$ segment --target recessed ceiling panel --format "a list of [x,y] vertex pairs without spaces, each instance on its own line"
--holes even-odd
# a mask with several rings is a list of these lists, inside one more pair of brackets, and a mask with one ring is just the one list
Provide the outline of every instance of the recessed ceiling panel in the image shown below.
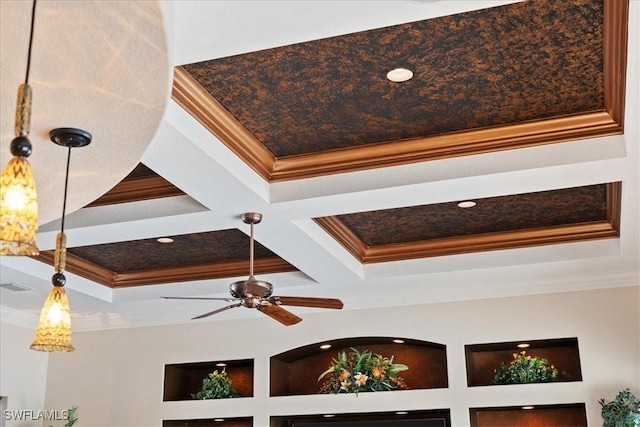
[[519,247],[618,236],[619,211],[621,183],[611,183],[474,200],[475,206],[466,208],[462,207],[456,202],[363,212],[315,219],[322,227],[339,241],[355,256],[363,262],[375,262]]
[[376,246],[426,240],[500,232],[509,232],[524,229],[539,228],[607,220],[606,185],[592,186],[481,199],[477,201],[474,207],[460,208],[456,202],[384,210],[336,216],[368,246]]
[[[612,1],[573,0],[563,1],[529,1],[297,44],[186,65],[176,68],[173,98],[263,176],[272,181],[304,177],[570,140],[587,136],[622,133],[619,111],[623,108],[623,94],[616,76],[625,71],[624,51],[627,9]],[[387,72],[399,67],[411,70],[414,78],[398,83],[387,80]]]
[[[171,238],[173,243],[161,243],[155,238],[78,247],[67,248],[67,270],[111,287],[118,287],[231,277],[249,274],[249,236],[236,229],[225,230],[174,236],[157,236]],[[255,273],[269,273],[295,271],[294,267],[263,246],[255,242]],[[54,251],[43,251],[35,258],[53,265]]]
[[[493,126],[604,109],[604,87],[602,53],[603,3],[590,0],[567,4],[555,1],[532,1],[298,44],[188,65],[183,68],[278,158]],[[414,78],[401,84],[390,82],[385,75],[397,66],[413,70]]]

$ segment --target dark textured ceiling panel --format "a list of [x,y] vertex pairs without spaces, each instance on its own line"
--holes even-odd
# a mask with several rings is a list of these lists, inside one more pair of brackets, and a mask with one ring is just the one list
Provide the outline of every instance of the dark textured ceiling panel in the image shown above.
[[607,203],[606,186],[601,184],[591,186],[481,199],[476,201],[476,206],[471,208],[459,208],[457,202],[365,212],[337,216],[366,246],[374,246],[500,232],[504,232],[607,220]]
[[[159,268],[173,268],[188,265],[197,265],[245,261],[249,259],[249,237],[238,229],[226,230],[177,236],[172,236],[175,242],[168,244],[159,243],[156,239],[147,239],[90,246],[68,248],[68,253],[105,268],[117,272],[130,272],[148,270]],[[256,242],[255,247],[255,259],[277,257],[274,253]]]
[[[249,276],[250,239],[247,235],[236,229],[172,236],[173,243],[161,243],[154,239],[146,239],[67,248],[66,270],[109,287],[124,287],[243,276]],[[255,272],[262,274],[296,271],[296,268],[257,242],[255,242],[254,252],[255,258]],[[51,265],[54,263],[54,251],[41,251],[36,258]]]
[[[591,0],[560,1],[536,0],[287,46],[183,66],[190,74],[277,158],[522,122],[604,109],[603,45],[603,3]],[[413,69],[414,79],[404,83],[392,83],[384,77],[395,66]]]
[[457,203],[447,203],[381,210],[318,218],[313,219],[362,263],[382,262],[492,250],[509,249],[574,241],[618,237],[619,231],[621,192],[622,184],[618,182],[596,185],[480,199],[474,201],[476,206],[462,209]]
[[139,163],[122,181],[127,181],[146,178],[157,176],[159,175],[154,171],[142,163]]

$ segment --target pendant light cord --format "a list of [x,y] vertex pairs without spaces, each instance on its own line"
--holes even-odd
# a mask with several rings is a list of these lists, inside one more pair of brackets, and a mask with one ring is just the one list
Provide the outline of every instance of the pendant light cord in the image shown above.
[[63,205],[61,223],[61,233],[64,234],[64,228],[66,212],[66,207],[67,195],[69,175],[70,166],[71,148],[69,145],[68,150],[67,161],[66,165],[65,180],[64,188]]
[[25,85],[28,85],[30,70],[31,58],[31,54],[33,41],[35,18],[36,6],[37,0],[33,0],[32,12],[31,23],[29,43],[28,52],[27,64],[25,80]]

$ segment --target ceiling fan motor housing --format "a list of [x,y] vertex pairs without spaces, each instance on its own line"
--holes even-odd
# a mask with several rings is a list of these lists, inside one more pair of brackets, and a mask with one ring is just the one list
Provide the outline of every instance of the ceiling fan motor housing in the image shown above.
[[273,292],[273,287],[270,283],[263,281],[250,278],[248,280],[238,281],[231,284],[229,288],[230,293],[233,297],[242,299],[249,295],[260,298],[267,298],[271,296]]

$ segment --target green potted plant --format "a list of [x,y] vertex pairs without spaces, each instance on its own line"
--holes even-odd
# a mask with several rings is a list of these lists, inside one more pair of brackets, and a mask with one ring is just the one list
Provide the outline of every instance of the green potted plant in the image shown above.
[[603,419],[603,427],[640,427],[640,401],[633,395],[628,388],[619,392],[613,401],[607,402],[603,399],[598,400],[601,406],[601,415]]
[[350,353],[342,352],[338,353],[337,359],[333,359],[330,367],[319,376],[318,381],[324,380],[319,392],[336,394],[341,393],[354,393],[376,391],[384,391],[407,388],[406,383],[397,373],[409,369],[406,365],[393,362],[393,355],[389,358],[373,353],[369,350],[359,351],[352,347]]
[[63,427],[73,427],[73,426],[78,420],[77,412],[78,408],[74,406],[72,407],[66,411],[66,417],[67,423],[65,423]]
[[495,375],[493,380],[493,384],[512,384],[535,383],[557,381],[560,375],[564,377],[569,377],[563,370],[560,374],[555,365],[550,365],[547,359],[527,355],[525,350],[518,353],[513,353],[513,359],[508,365],[503,362],[495,369]]
[[215,370],[207,375],[202,382],[202,387],[200,391],[194,394],[191,394],[192,398],[201,400],[208,399],[233,398],[240,396],[240,393],[232,387],[232,380],[228,377],[225,369],[220,370],[222,371]]
[[67,423],[63,426],[66,427],[72,427],[78,420],[77,412],[78,408],[74,406],[68,410],[67,415]]

